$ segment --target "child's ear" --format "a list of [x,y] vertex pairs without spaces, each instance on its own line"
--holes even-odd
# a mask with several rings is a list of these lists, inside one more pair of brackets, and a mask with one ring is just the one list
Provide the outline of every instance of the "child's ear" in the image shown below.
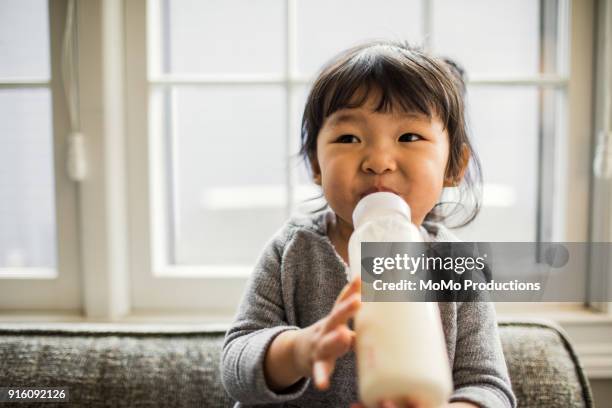
[[313,158],[312,160],[311,158],[311,166],[313,177],[313,179],[314,183],[320,186],[321,184],[321,173],[319,164],[317,159]]
[[471,155],[468,146],[463,142],[462,148],[462,152],[460,160],[460,167],[459,174],[455,177],[447,176],[444,181],[444,187],[454,187],[458,186],[463,179],[468,166]]

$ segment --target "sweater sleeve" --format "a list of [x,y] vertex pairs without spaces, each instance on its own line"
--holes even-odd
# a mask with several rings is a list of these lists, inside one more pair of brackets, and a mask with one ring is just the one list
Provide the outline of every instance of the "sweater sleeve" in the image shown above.
[[454,385],[455,389],[450,401],[467,401],[486,408],[508,407],[516,408],[516,400],[512,390],[509,376],[497,327],[494,305],[488,301],[478,301],[474,302],[466,302],[458,304],[457,319],[457,336],[456,351],[453,370]]
[[248,281],[236,315],[225,337],[221,360],[221,375],[223,386],[231,397],[243,404],[256,404],[277,403],[291,400],[300,397],[310,384],[310,378],[303,378],[282,392],[274,392],[267,383],[264,374],[264,360],[267,350],[276,336],[285,331],[300,329],[286,323],[282,293],[281,260],[283,245],[282,239],[276,238],[269,241],[257,262],[254,270]]

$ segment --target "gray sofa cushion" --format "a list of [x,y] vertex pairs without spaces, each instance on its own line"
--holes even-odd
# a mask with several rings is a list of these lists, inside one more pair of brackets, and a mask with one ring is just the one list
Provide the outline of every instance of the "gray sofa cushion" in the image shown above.
[[[179,327],[175,326],[131,327],[116,325],[70,325],[35,327],[0,325],[0,383],[4,386],[67,386],[70,390],[70,400],[81,406],[137,407],[142,406],[187,407],[230,407],[232,402],[221,387],[219,371],[220,352],[224,334],[223,330],[202,326]],[[593,407],[589,386],[574,352],[566,337],[558,327],[548,323],[518,322],[501,322],[500,333],[513,385],[520,407]],[[54,405],[46,402],[45,407]]]
[[75,327],[52,329],[8,329],[0,327],[0,384],[7,386],[69,386],[70,401],[84,407],[230,407],[232,403],[219,382],[219,361],[224,331],[206,329],[169,331],[152,328],[146,331],[135,331],[106,325],[106,328],[91,326],[79,329]]

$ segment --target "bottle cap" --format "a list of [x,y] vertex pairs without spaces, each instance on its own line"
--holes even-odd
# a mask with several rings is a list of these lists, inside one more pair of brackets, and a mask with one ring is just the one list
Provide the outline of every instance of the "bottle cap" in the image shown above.
[[392,213],[396,213],[406,217],[408,221],[411,221],[411,211],[409,205],[399,196],[390,192],[375,192],[367,195],[359,201],[354,210],[352,216],[354,229],[356,228],[364,222],[372,215],[382,215]]

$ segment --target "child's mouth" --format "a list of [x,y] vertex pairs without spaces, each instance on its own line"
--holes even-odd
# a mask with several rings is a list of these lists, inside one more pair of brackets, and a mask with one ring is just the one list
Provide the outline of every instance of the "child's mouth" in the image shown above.
[[398,193],[394,190],[390,188],[383,186],[376,186],[369,188],[363,192],[360,196],[360,199],[370,194],[377,192],[390,192],[395,194],[398,195]]

